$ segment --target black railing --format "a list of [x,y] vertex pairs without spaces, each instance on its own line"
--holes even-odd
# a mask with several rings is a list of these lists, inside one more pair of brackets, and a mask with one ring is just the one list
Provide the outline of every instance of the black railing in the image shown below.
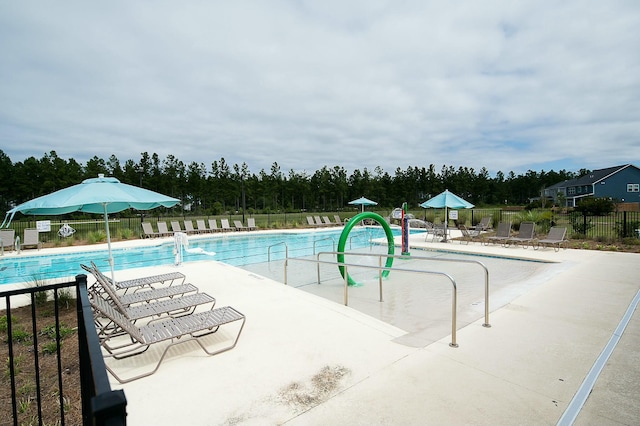
[[13,330],[12,319],[12,298],[28,296],[31,303],[31,323],[33,346],[31,353],[33,358],[35,389],[36,419],[30,417],[29,422],[43,425],[43,389],[41,388],[40,349],[38,345],[38,317],[36,312],[37,294],[52,292],[55,324],[55,350],[57,358],[57,389],[54,393],[58,399],[59,420],[53,423],[63,425],[67,423],[65,416],[65,407],[68,403],[68,391],[63,384],[63,374],[61,350],[61,335],[60,310],[62,290],[75,287],[76,293],[78,344],[78,363],[80,382],[80,401],[71,401],[73,406],[80,402],[82,409],[82,425],[126,425],[126,399],[123,390],[111,390],[93,319],[87,292],[87,275],[79,275],[71,282],[45,285],[0,292],[0,297],[5,300],[6,310],[6,327],[8,350],[7,368],[11,389],[11,423],[17,426],[19,422],[19,412],[23,409],[24,401],[19,401],[16,383],[16,375],[21,368],[16,360],[14,342],[17,332]]

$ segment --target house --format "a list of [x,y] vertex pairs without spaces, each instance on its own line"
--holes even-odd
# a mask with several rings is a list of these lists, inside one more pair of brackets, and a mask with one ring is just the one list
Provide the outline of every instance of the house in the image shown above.
[[553,199],[554,203],[558,204],[558,194],[565,196],[567,207],[575,207],[581,198],[591,196],[599,198],[610,198],[619,202],[630,203],[640,203],[640,168],[631,164],[596,170],[594,170],[588,174],[581,177],[556,184],[544,189],[544,196]]

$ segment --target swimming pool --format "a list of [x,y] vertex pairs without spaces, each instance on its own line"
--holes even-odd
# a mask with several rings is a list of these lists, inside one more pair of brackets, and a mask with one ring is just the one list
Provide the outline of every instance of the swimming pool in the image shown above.
[[[289,257],[300,257],[312,255],[316,252],[336,250],[342,228],[324,230],[293,232],[227,233],[189,239],[189,249],[200,249],[205,252],[216,252],[214,257],[201,253],[184,253],[183,262],[210,260],[220,261],[235,266],[266,262],[270,254],[271,261],[285,258],[285,243]],[[44,255],[24,256],[10,254],[0,258],[0,284],[31,282],[35,280],[68,278],[84,272],[79,266],[92,260],[101,268],[108,270],[108,251],[103,250]],[[154,246],[143,246],[112,250],[115,270],[124,270],[134,268],[173,264],[175,260],[174,253],[174,243],[172,239]],[[384,238],[385,234],[381,227],[356,227],[349,234],[348,249],[356,249],[368,246],[372,239]],[[400,235],[400,228],[392,228],[394,235]]]

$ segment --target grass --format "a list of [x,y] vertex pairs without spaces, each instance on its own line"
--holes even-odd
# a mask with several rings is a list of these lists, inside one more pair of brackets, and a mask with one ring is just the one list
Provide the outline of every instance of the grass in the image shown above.
[[[31,313],[31,305],[11,309],[11,322],[13,331],[14,349],[13,363],[18,405],[18,415],[17,424],[23,425],[38,424],[36,374],[34,364],[33,336],[24,330],[32,330]],[[60,424],[60,392],[58,388],[57,367],[58,360],[55,327],[55,319],[51,314],[54,310],[53,301],[49,300],[42,305],[36,305],[36,323],[39,330],[38,337],[39,372],[42,406],[42,424]],[[60,325],[62,378],[63,384],[62,393],[64,397],[62,405],[65,417],[65,423],[73,425],[82,424],[78,354],[78,342],[76,329],[68,324],[76,324],[77,320],[74,300],[67,305],[60,303]],[[4,371],[0,380],[0,412],[4,414],[0,424],[11,424],[11,401],[10,382],[11,376],[9,360],[6,311],[0,313],[0,359],[4,360],[3,367]]]

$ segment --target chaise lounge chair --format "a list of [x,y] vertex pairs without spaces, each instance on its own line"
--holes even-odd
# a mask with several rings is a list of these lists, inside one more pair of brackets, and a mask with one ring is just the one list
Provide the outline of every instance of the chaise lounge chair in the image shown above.
[[9,250],[13,250],[15,247],[15,229],[0,229],[0,249],[3,253],[5,249]]
[[147,222],[142,222],[143,234],[143,238],[153,238],[161,236],[160,232],[155,232],[152,227],[151,223]]
[[[101,298],[92,298],[90,302],[93,308],[95,317],[106,318],[120,329],[125,332],[126,336],[111,336],[102,332],[98,323],[97,326],[101,345],[107,352],[105,358],[120,359],[144,353],[151,345],[163,342],[169,342],[162,350],[160,358],[152,370],[128,378],[124,378],[117,374],[109,363],[105,363],[106,369],[122,384],[152,375],[157,371],[170,348],[180,343],[194,341],[209,355],[215,355],[231,349],[236,346],[245,323],[245,316],[235,309],[229,306],[192,314],[177,318],[170,318],[163,320],[149,323],[139,327],[134,324],[119,311]],[[211,350],[202,342],[201,337],[217,332],[221,326],[234,323],[240,322],[239,330],[231,343],[221,347],[217,345]],[[110,344],[111,340],[127,339],[130,343],[121,348]]]
[[[105,276],[106,280],[113,285],[119,290],[129,290],[138,291],[139,289],[148,287],[152,289],[156,287],[158,284],[166,286],[172,286],[175,284],[184,284],[185,279],[185,275],[179,272],[170,272],[168,273],[160,274],[149,276],[114,282],[109,278]],[[98,272],[104,276],[92,260],[90,265]],[[175,282],[179,279],[179,283]]]
[[172,221],[170,222],[172,230],[173,233],[180,232],[186,232],[182,230],[178,221]]
[[484,238],[483,242],[486,246],[490,243],[495,243],[504,244],[506,240],[510,238],[511,234],[511,222],[500,222],[495,235]]
[[329,216],[322,216],[323,223],[327,226],[336,226],[337,224],[338,223],[334,223],[327,217]]
[[517,236],[508,238],[504,243],[505,246],[509,246],[511,244],[522,244],[525,249],[527,248],[530,243],[533,247],[533,243],[535,232],[535,222],[521,222],[519,230]]
[[186,233],[189,234],[196,234],[197,232],[195,228],[193,226],[193,222],[190,220],[184,220],[185,230]]
[[171,233],[168,229],[166,222],[162,221],[164,222],[157,222],[157,225],[160,236],[169,236],[172,234]]
[[339,215],[334,215],[334,218],[336,225],[341,226],[345,225],[344,224],[341,219]]
[[27,247],[36,247],[39,251],[41,248],[41,243],[39,240],[39,233],[38,229],[24,229],[24,239],[20,243],[20,249]]
[[243,225],[242,222],[238,220],[234,220],[234,226],[236,231],[245,231],[249,229]]
[[461,231],[462,235],[461,243],[465,241],[468,246],[469,241],[470,242],[479,240],[480,233],[481,232],[474,229],[473,230],[469,230],[465,225],[459,225],[458,228]]
[[216,219],[208,219],[209,226],[209,230],[212,232],[217,232],[222,231],[218,226],[217,221]]
[[[168,298],[158,298],[154,297],[146,300],[141,303],[134,302],[128,303],[124,302],[115,290],[105,278],[102,274],[94,273],[91,268],[81,265],[84,269],[93,274],[96,279],[96,283],[91,289],[90,295],[95,298],[100,298],[117,307],[122,314],[133,322],[143,318],[158,317],[168,315],[173,317],[187,315],[193,313],[198,306],[211,303],[211,309],[213,309],[216,299],[206,293],[199,292]],[[109,329],[109,325],[102,325],[105,330]]]
[[248,218],[247,221],[247,228],[250,230],[254,230],[258,229],[258,228],[255,223],[255,218]]
[[486,231],[491,228],[491,223],[492,219],[490,216],[486,216],[481,219],[481,220],[474,228],[478,233]]
[[[181,296],[185,294],[198,292],[198,288],[191,284],[187,283],[173,284],[172,280],[168,286],[158,287],[153,287],[144,285],[140,286],[132,286],[125,288],[125,292],[119,296],[121,303],[127,306],[132,304],[167,298],[172,298],[176,296]],[[91,266],[81,265],[81,267],[94,276],[96,280],[101,279],[101,282],[111,284],[112,281],[101,272],[92,261]],[[166,278],[167,274],[146,277],[154,281],[159,278]],[[134,287],[138,287],[133,291],[127,294],[126,290]],[[176,273],[180,277],[184,278],[184,274]],[[140,280],[132,280],[132,282]]]
[[230,226],[229,221],[228,219],[221,219],[221,227],[222,231],[233,231],[234,229]]
[[552,246],[556,252],[560,250],[561,247],[566,249],[566,242],[565,238],[567,229],[566,227],[552,227],[549,232],[545,239],[538,240],[534,240],[533,247],[537,250],[541,245],[547,247]]
[[197,232],[200,233],[205,233],[212,232],[211,230],[206,227],[206,224],[204,220],[200,219],[201,220],[196,220]]

